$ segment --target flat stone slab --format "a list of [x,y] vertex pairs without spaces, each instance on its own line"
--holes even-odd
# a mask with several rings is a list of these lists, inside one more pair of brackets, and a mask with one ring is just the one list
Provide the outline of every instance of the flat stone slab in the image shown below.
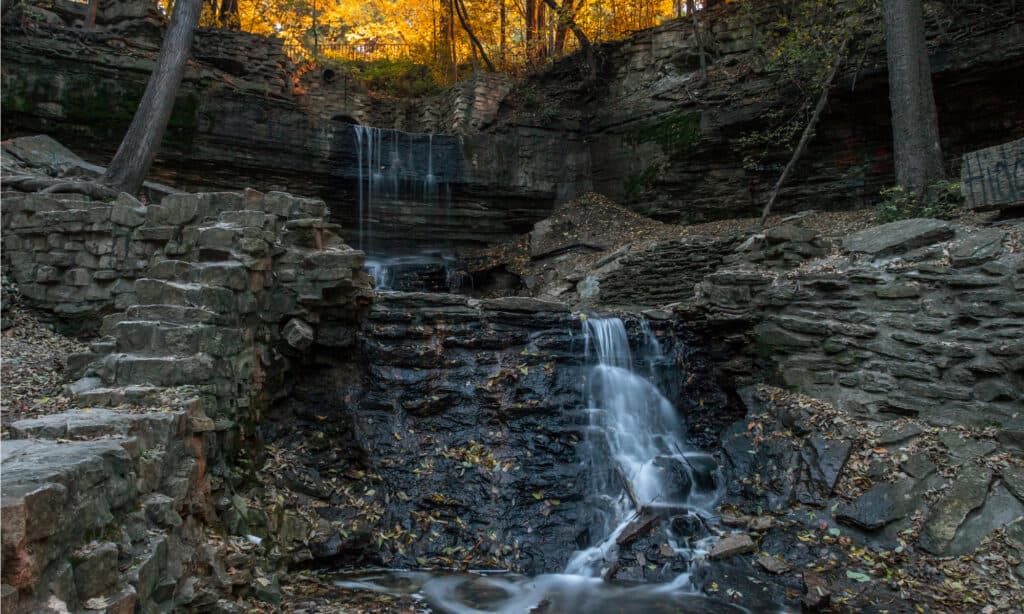
[[971,514],[958,529],[955,536],[948,545],[947,552],[952,555],[960,555],[974,552],[981,544],[983,540],[995,530],[1003,527],[1024,515],[1024,504],[1014,497],[1004,485],[998,484],[992,488],[981,509]]
[[885,482],[876,484],[851,503],[842,505],[835,513],[836,519],[842,523],[868,530],[875,530],[906,516],[913,508],[914,483],[908,479],[900,482],[892,483]]
[[960,527],[969,514],[984,504],[992,477],[992,471],[986,467],[981,467],[972,463],[968,463],[963,466],[955,482],[932,508],[923,526],[921,537],[921,546],[933,554],[944,555],[950,553],[950,547]]
[[734,534],[718,540],[711,548],[708,555],[710,559],[721,559],[733,556],[752,552],[756,550],[756,545],[750,536],[745,534]]
[[[166,441],[170,434],[182,431],[184,411],[137,414],[112,410],[105,408],[81,408],[83,409],[18,421],[10,425],[11,433],[15,440],[30,439],[95,439],[103,437],[139,437],[144,448],[154,440]],[[5,447],[15,441],[5,442]]]
[[122,440],[112,439],[88,441],[60,442],[34,439],[4,441],[0,455],[3,473],[3,497],[50,482],[66,483],[70,481],[75,488],[90,485],[76,480],[81,478],[88,482],[103,477],[94,475],[97,467],[107,459],[126,464],[131,461],[122,445]]
[[961,169],[961,190],[968,208],[978,210],[990,210],[1024,204],[1024,139],[1019,139],[1014,141],[964,154]]
[[996,229],[982,229],[954,242],[950,248],[950,257],[954,266],[962,267],[977,265],[996,258],[1002,253],[1006,232]]
[[983,457],[995,451],[997,446],[993,441],[979,440],[963,436],[955,431],[944,431],[938,434],[938,439],[948,448],[950,455],[949,460],[954,464],[958,465],[975,458]]
[[844,248],[852,252],[869,254],[877,258],[895,255],[952,238],[955,232],[953,226],[940,220],[919,218],[902,220],[861,230],[846,237],[843,241]]

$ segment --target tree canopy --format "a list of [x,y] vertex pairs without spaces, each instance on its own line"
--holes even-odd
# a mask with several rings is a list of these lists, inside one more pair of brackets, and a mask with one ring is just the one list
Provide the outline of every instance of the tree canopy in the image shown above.
[[[201,25],[229,27],[283,38],[290,53],[295,56],[345,60],[403,59],[433,67],[441,82],[460,74],[456,67],[468,65],[514,71],[545,62],[580,48],[580,35],[592,42],[614,40],[687,13],[687,0],[443,0],[218,0],[211,0],[204,9]],[[696,2],[697,9],[708,2]]]

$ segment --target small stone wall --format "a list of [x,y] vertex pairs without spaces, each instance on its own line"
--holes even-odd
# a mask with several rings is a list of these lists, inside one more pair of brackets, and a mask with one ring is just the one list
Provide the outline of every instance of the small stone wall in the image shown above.
[[[170,609],[207,611],[226,596],[260,590],[234,581],[205,540],[204,528],[233,511],[230,485],[238,480],[232,465],[274,394],[282,394],[291,356],[306,349],[318,335],[326,346],[344,338],[369,287],[361,253],[341,243],[321,201],[248,191],[244,193],[175,194],[146,207],[124,194],[114,204],[47,195],[3,195],[4,265],[30,305],[63,317],[77,316],[78,330],[99,327],[107,336],[91,342],[89,352],[69,358],[70,377],[79,379],[68,388],[77,406],[62,413],[13,423],[3,447],[3,572],[5,612],[32,611],[40,607],[119,611]],[[252,544],[236,549],[233,567],[252,566]]]
[[[714,272],[698,286],[696,300],[703,317],[715,325],[756,322],[746,370],[753,373],[755,364],[765,365],[777,381],[853,412],[914,416],[941,425],[963,424],[1017,431],[1024,429],[1024,416],[1020,411],[1024,398],[1024,301],[1024,255],[1016,248],[1004,247],[1008,233],[998,229],[967,229],[935,220],[907,220],[864,230],[846,238],[843,245],[846,254],[816,260],[785,274],[741,264]],[[737,361],[736,371],[745,370]]]

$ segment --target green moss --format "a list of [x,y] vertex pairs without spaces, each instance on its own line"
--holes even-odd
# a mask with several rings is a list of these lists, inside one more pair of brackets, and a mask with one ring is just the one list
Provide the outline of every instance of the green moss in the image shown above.
[[[73,78],[65,75],[61,79],[54,75],[25,75],[5,80],[2,99],[4,111],[3,134],[42,132],[48,132],[73,149],[114,149],[121,140],[130,124],[145,88],[145,81]],[[187,153],[191,148],[198,130],[199,99],[197,94],[183,88],[177,98],[164,139],[164,147],[177,153]],[[60,106],[62,117],[42,117],[37,107],[39,102],[50,102]]]
[[642,143],[654,143],[658,145],[672,158],[684,157],[695,149],[701,135],[700,124],[700,114],[695,112],[691,113],[679,111],[669,114],[655,124],[643,128],[626,139],[634,145]]
[[428,66],[404,60],[351,61],[325,60],[323,65],[333,67],[338,70],[351,73],[370,90],[379,94],[395,97],[424,97],[440,92],[442,88],[437,82]]
[[943,180],[932,185],[921,195],[908,191],[900,186],[885,189],[881,191],[882,200],[877,207],[877,217],[880,222],[890,222],[902,219],[919,218],[931,218],[950,219],[955,217],[963,203],[960,184]]
[[656,181],[660,170],[659,165],[650,165],[640,172],[627,178],[625,185],[625,193],[628,199],[634,199],[640,196],[652,187]]

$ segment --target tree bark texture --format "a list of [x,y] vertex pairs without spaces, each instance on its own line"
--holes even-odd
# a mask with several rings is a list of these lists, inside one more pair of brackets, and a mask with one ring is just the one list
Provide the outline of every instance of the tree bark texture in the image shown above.
[[897,184],[920,195],[930,185],[943,178],[944,173],[936,107],[933,92],[930,66],[926,47],[925,30],[921,0],[883,0],[882,7],[885,24],[895,162]]
[[183,77],[201,10],[201,0],[177,0],[170,24],[165,35],[157,60],[136,113],[114,157],[100,181],[104,185],[132,194],[139,191],[157,153],[171,115],[178,90]]

